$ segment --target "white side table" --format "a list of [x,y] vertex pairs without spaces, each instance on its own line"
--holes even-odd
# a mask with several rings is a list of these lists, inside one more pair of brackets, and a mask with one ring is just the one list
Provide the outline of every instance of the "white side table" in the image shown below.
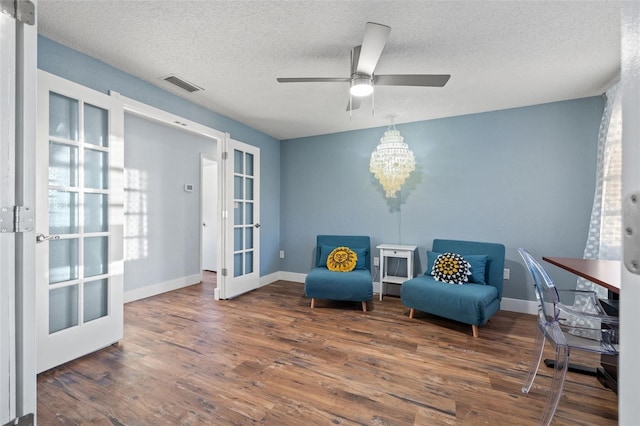
[[[382,301],[385,288],[385,283],[401,284],[405,281],[413,278],[414,276],[413,260],[415,251],[417,247],[416,245],[381,244],[376,247],[380,250],[380,301]],[[406,275],[402,276],[390,275],[388,268],[388,258],[393,258],[406,259],[407,269]]]

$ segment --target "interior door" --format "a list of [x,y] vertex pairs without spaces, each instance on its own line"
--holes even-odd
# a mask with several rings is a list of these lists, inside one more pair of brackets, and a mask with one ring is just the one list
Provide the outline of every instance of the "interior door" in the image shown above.
[[626,261],[621,265],[620,322],[620,344],[621,348],[619,378],[619,425],[637,424],[640,418],[640,407],[637,396],[640,385],[638,379],[640,375],[640,327],[640,310],[638,306],[640,298],[640,274],[631,272],[625,264],[638,259],[633,253],[638,253],[639,247],[633,243],[638,243],[637,208],[631,207],[637,204],[631,202],[632,194],[640,195],[640,122],[638,118],[640,114],[640,5],[636,2],[626,2],[623,7],[622,15],[622,120],[623,124],[622,139],[622,177],[623,217],[623,257]]
[[41,372],[114,343],[123,336],[123,251],[122,247],[123,215],[123,108],[120,100],[41,71],[38,75],[38,108],[36,196],[36,308],[39,316],[36,323],[37,371]]
[[223,216],[227,217],[224,227],[225,233],[223,255],[225,259],[222,274],[222,282],[220,288],[220,298],[231,298],[260,287],[260,273],[259,269],[260,251],[260,148],[230,139],[228,145],[228,158],[225,162],[225,189],[224,200],[225,206]]
[[[36,70],[37,32],[35,11],[36,1],[19,3],[3,2],[0,17],[0,219],[0,318],[0,424],[13,423],[19,418],[21,422],[32,422],[36,408],[35,338],[34,323],[34,256],[35,244],[33,240],[34,173],[36,106]],[[26,214],[22,219],[23,224],[18,226],[17,232],[13,232],[13,206],[23,206]],[[12,14],[15,5],[19,8],[17,20]]]
[[[15,30],[15,20],[9,16],[0,13],[0,74],[1,82],[0,91],[0,208],[15,205],[15,70],[15,51],[16,47]],[[14,311],[15,307],[15,292],[13,284],[15,280],[15,267],[13,263],[15,258],[15,234],[11,232],[1,232],[0,237],[0,424],[4,424],[13,419],[16,415],[15,327]]]

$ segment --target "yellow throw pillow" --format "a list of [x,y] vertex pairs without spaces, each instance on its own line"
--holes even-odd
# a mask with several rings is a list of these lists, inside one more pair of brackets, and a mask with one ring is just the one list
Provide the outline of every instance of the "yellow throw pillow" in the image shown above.
[[347,247],[337,247],[330,253],[327,259],[327,268],[332,271],[341,272],[348,272],[353,271],[355,267],[357,262],[357,254],[352,250]]

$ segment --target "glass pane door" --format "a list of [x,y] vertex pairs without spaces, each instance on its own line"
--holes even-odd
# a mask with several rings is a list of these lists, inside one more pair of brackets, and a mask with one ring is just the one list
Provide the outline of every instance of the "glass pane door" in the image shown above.
[[253,242],[254,238],[254,196],[253,192],[254,182],[254,168],[253,166],[254,158],[252,154],[237,150],[234,150],[234,269],[234,277],[236,277],[254,272],[254,247]]
[[36,177],[37,205],[36,231],[42,234],[36,247],[36,261],[43,283],[37,283],[38,307],[47,313],[38,327],[38,372],[113,343],[122,335],[122,185],[122,132],[123,112],[121,104],[112,98],[43,72],[39,76],[43,83],[39,91],[39,116],[49,118],[38,128],[38,170],[46,170],[46,176],[42,172]]
[[49,333],[55,333],[106,316],[108,312],[108,279],[109,267],[108,250],[109,160],[108,110],[53,92],[49,93],[49,227],[48,234],[55,237],[49,243]]
[[226,234],[224,252],[225,264],[223,268],[223,277],[220,283],[220,298],[230,298],[259,287],[259,239],[260,235],[259,208],[259,158],[260,152],[259,148],[230,139],[228,146],[230,164],[225,164],[225,178],[226,196],[224,212],[232,209],[232,213],[225,224]]

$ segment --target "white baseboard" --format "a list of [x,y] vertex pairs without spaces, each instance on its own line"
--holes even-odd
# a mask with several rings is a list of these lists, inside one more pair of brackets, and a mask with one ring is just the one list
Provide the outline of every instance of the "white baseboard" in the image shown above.
[[522,300],[520,299],[504,298],[503,296],[501,303],[501,310],[528,314],[537,315],[538,311],[538,305],[537,301]]
[[279,274],[279,280],[296,282],[299,283],[304,283],[306,278],[307,274],[301,273],[288,272],[284,271],[280,271]]
[[281,272],[276,272],[271,274],[263,276],[260,277],[260,287],[270,284],[277,281],[281,279]]
[[124,292],[124,303],[130,302],[153,296],[181,288],[200,283],[201,279],[201,274],[195,274],[193,275],[179,278],[168,281],[130,290]]

